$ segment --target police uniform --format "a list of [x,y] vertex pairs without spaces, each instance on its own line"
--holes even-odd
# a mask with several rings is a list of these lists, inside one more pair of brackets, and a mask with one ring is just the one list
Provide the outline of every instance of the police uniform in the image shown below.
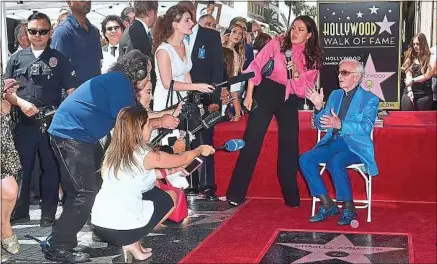
[[[46,109],[51,109],[56,108],[60,105],[62,98],[62,91],[65,89],[75,88],[77,84],[75,73],[71,63],[65,56],[58,51],[47,47],[37,59],[30,47],[13,54],[8,62],[5,74],[6,78],[13,78],[19,82],[19,88],[17,91],[17,96],[33,104],[42,112]],[[58,199],[58,188],[60,179],[59,172],[59,166],[50,144],[49,137],[44,128],[43,124],[49,125],[49,119],[38,119],[35,117],[27,117],[17,105],[15,109],[17,116],[15,131],[15,144],[21,161],[23,173],[23,177],[20,195],[14,215],[17,218],[26,217],[29,213],[29,203],[30,187],[32,171],[34,167],[35,155],[39,154],[42,171],[42,217],[54,219],[56,211]]]

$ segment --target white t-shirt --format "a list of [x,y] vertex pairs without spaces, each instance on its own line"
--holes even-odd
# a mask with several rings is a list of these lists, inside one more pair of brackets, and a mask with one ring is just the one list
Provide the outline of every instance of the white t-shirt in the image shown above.
[[144,157],[150,152],[144,149],[140,149],[133,154],[138,167],[133,166],[132,170],[120,168],[115,178],[113,168],[105,169],[102,168],[102,174],[103,184],[96,197],[92,210],[91,221],[94,225],[105,228],[119,230],[127,230],[139,228],[146,226],[152,217],[154,210],[154,205],[152,201],[142,200],[142,193],[149,191],[154,188],[156,179],[155,170],[148,170],[144,169],[143,165]]
[[[164,88],[161,80],[159,70],[159,66],[156,57],[157,52],[162,50],[168,53],[171,61],[172,79],[179,82],[184,82],[185,75],[191,71],[192,65],[191,57],[188,54],[188,43],[184,40],[185,49],[186,55],[183,62],[182,59],[174,48],[174,47],[169,44],[164,42],[157,49],[155,56],[155,68],[157,80],[153,97],[154,101],[153,110],[156,111],[160,111],[166,108],[166,104],[168,93],[168,89]],[[173,102],[170,102],[171,106],[177,103],[177,95],[175,91],[173,93]],[[187,95],[187,91],[180,91],[181,96],[184,97]]]

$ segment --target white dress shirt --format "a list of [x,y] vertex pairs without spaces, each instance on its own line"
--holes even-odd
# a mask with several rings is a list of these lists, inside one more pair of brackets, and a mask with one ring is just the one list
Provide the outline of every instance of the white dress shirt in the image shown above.
[[[119,56],[119,44],[115,45],[108,44],[108,50],[106,51],[102,50],[103,57],[101,67],[101,72],[102,74],[106,73],[109,69],[117,60]],[[115,51],[115,56],[112,55],[111,52],[112,47],[117,47],[117,49]]]
[[192,33],[189,38],[188,49],[188,55],[191,59],[192,55],[191,57],[192,52],[195,42],[199,28],[199,24],[196,24],[192,29]]

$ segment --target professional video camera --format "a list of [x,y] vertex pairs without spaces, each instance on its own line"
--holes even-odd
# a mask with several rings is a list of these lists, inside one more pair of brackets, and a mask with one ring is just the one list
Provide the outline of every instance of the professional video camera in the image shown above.
[[[202,120],[202,116],[204,115],[204,111],[202,101],[205,94],[200,92],[189,92],[187,96],[179,99],[185,103],[182,107],[179,118],[182,124],[181,128],[186,131],[186,142],[189,143],[193,134],[202,129],[208,129],[224,119],[219,112],[214,112],[207,116]],[[235,76],[226,81],[216,84],[212,85],[217,89],[237,83],[245,81],[255,76],[253,72],[249,72],[241,75]],[[161,129],[160,133],[150,142],[149,146],[154,147],[158,146],[161,140],[173,132],[169,129]],[[178,103],[164,110],[176,109],[179,103]]]

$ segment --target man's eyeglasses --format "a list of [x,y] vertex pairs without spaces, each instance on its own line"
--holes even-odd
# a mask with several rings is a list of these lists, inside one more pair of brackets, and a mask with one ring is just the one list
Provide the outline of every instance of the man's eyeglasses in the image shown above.
[[344,76],[344,77],[348,76],[352,73],[356,73],[357,72],[346,71],[348,70],[344,70],[338,71],[337,69],[336,74],[339,75]]
[[40,35],[46,35],[48,34],[50,30],[48,29],[37,30],[35,29],[29,29],[27,30],[29,34],[33,35],[37,35],[37,33]]
[[109,31],[114,31],[112,30],[116,31],[120,29],[122,27],[118,26],[110,26],[112,27],[107,27],[106,30]]

